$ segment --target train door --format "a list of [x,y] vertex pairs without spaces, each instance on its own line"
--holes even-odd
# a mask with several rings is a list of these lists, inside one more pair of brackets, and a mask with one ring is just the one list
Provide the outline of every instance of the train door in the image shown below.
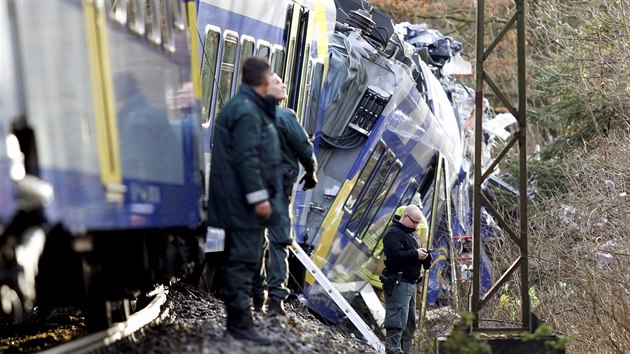
[[305,85],[301,93],[297,112],[298,114],[298,118],[308,134],[312,137],[314,134],[316,128],[317,116],[317,109],[319,102],[319,98],[322,88],[323,83],[324,65],[319,59],[309,59],[307,66],[304,80]]
[[310,56],[312,31],[309,25],[309,9],[297,3],[290,3],[287,8],[286,23],[283,41],[286,49],[286,54],[283,63],[277,62],[278,67],[274,69],[283,79],[287,86],[288,98],[283,104],[287,107],[300,112],[300,100],[304,94],[302,85],[305,81]]

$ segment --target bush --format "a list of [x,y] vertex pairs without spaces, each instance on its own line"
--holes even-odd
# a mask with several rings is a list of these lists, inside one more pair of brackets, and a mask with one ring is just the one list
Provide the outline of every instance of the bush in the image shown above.
[[565,190],[548,197],[542,198],[536,209],[530,212],[531,229],[529,234],[530,268],[530,282],[539,289],[540,307],[535,311],[557,331],[575,338],[569,346],[569,352],[588,353],[627,352],[630,348],[630,325],[627,320],[630,316],[630,246],[626,239],[630,231],[630,197],[627,193],[630,173],[626,165],[630,159],[630,134],[617,134],[603,138],[599,138],[567,157],[570,167],[566,172]]

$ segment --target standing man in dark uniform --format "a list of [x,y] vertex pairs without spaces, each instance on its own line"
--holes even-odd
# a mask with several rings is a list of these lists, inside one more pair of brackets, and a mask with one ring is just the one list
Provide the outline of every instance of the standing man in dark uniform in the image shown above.
[[220,295],[227,307],[227,333],[238,340],[248,340],[264,345],[271,344],[269,338],[260,336],[254,329],[250,305],[251,284],[261,259],[265,227],[289,224],[285,214],[287,207],[283,196],[280,172],[281,157],[278,136],[275,126],[275,103],[267,100],[270,75],[270,67],[264,59],[251,57],[244,61],[242,69],[242,84],[237,94],[223,107],[214,124],[209,196],[208,225],[225,229],[225,246],[226,258],[222,267],[224,285]]
[[[260,271],[254,281],[254,287],[252,296],[255,310],[260,312],[264,307],[266,299],[264,287],[266,280],[269,297],[268,306],[268,314],[286,316],[283,303],[290,293],[286,285],[288,278],[288,247],[293,241],[290,222],[288,225],[281,225],[273,226],[268,229],[268,257],[263,257]],[[298,121],[294,111],[286,108],[276,107],[276,126],[278,130],[282,156],[283,188],[283,195],[287,206],[289,206],[293,187],[297,180],[299,169],[298,161],[304,167],[305,173],[303,178],[305,191],[312,188],[317,184],[316,173],[317,164],[312,145],[305,131]],[[271,78],[268,92],[271,98],[280,102],[287,97],[286,86],[277,74],[273,74]],[[288,208],[283,211],[290,221],[290,212]]]
[[426,248],[421,248],[419,238],[416,232],[416,228],[423,218],[422,213],[416,205],[408,205],[399,218],[395,217],[385,235],[383,242],[385,259],[385,268],[381,275],[385,295],[386,309],[384,326],[386,330],[386,345],[387,353],[409,353],[411,349],[413,336],[416,328],[415,306],[416,302],[416,285],[421,279],[423,265],[427,270],[430,266],[430,257]]

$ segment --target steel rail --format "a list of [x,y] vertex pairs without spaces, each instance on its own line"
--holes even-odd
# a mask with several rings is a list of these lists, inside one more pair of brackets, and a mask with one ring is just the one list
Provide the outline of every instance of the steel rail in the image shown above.
[[126,337],[160,317],[161,309],[162,305],[166,302],[166,296],[169,291],[160,286],[155,292],[155,297],[148,306],[130,316],[127,321],[115,323],[109,328],[72,341],[50,349],[40,352],[40,354],[64,354],[71,353],[76,354],[87,353],[110,345],[121,339]]

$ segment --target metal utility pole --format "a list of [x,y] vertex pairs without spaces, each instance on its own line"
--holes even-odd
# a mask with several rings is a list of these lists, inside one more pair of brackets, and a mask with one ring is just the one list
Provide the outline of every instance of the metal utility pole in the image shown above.
[[[531,330],[528,267],[527,208],[526,121],[525,42],[525,0],[515,0],[516,10],[510,20],[487,48],[484,43],[485,35],[484,0],[477,0],[476,85],[475,156],[474,177],[473,248],[473,286],[470,307],[475,316],[473,331],[516,331]],[[481,294],[480,260],[481,248],[481,210],[482,206],[495,217],[500,227],[519,247],[520,255],[485,294]],[[518,142],[519,180],[519,228],[518,233],[509,225],[498,211],[481,192],[481,185],[487,179],[494,169]],[[481,161],[484,82],[489,86],[502,103],[516,119],[518,123],[518,130],[486,171],[482,171]],[[518,268],[520,270],[522,319],[522,328],[479,328],[479,312]],[[514,107],[507,97],[484,69],[484,63],[498,44],[513,27],[516,27],[517,35],[518,81],[518,106]]]

